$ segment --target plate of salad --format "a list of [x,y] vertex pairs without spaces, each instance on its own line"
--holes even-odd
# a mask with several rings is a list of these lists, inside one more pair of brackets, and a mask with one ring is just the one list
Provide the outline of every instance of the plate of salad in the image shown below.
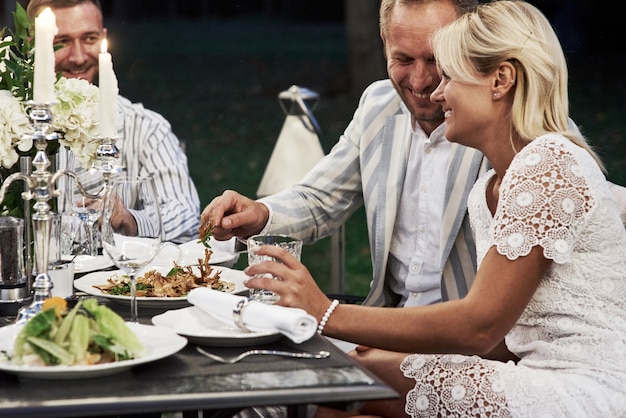
[[[55,306],[49,307],[45,303],[42,311],[25,323],[11,325],[0,328],[0,370],[21,377],[53,380],[91,378],[122,372],[138,365],[155,361],[175,354],[187,344],[187,340],[170,330],[154,326],[125,322],[121,317],[104,305],[99,305],[96,299],[88,299],[80,301],[70,310],[65,309],[62,301]],[[53,300],[61,298],[49,298]]]

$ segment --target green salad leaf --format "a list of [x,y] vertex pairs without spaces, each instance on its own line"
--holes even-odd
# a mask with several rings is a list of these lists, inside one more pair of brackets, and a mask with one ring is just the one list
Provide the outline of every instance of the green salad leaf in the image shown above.
[[174,276],[185,271],[184,270],[183,268],[179,266],[174,266],[176,267],[171,268],[166,275],[166,277],[169,277]]
[[62,318],[61,323],[54,337],[54,343],[61,344],[66,339],[72,327],[72,324],[81,305],[81,300],[75,306],[66,316]]
[[14,344],[14,356],[21,357],[27,352],[27,338],[36,337],[41,337],[49,334],[56,319],[56,315],[54,309],[50,309],[39,313],[31,318],[24,326],[18,335]]
[[67,314],[53,308],[40,311],[25,324],[16,337],[11,362],[18,364],[32,364],[59,365],[92,364],[97,362],[126,360],[141,356],[145,350],[141,342],[120,316],[106,306],[98,304],[96,298],[79,301]]
[[82,315],[77,315],[72,322],[71,327],[71,331],[69,335],[69,350],[75,357],[77,361],[81,361],[87,359],[91,332],[90,333],[89,318]]
[[99,305],[95,299],[87,299],[83,305],[94,317],[102,335],[115,341],[127,350],[129,356],[138,356],[144,353],[144,349],[143,344],[132,331],[127,326],[125,322],[121,317],[104,305]]
[[25,340],[34,347],[36,352],[43,358],[46,363],[52,365],[56,364],[67,365],[71,365],[74,361],[74,356],[68,351],[59,345],[48,339],[35,337],[29,337]]

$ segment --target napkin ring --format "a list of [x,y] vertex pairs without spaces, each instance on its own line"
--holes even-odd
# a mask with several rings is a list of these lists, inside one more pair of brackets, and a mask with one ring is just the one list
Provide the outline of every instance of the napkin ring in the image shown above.
[[236,326],[244,331],[251,332],[245,325],[243,322],[243,312],[249,301],[250,300],[246,298],[244,298],[239,300],[233,309],[233,320]]

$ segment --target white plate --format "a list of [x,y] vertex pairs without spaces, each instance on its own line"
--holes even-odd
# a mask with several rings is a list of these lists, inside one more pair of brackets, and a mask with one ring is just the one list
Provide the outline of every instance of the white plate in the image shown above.
[[[148,269],[166,266],[170,266],[175,262],[182,266],[191,266],[199,264],[198,258],[204,259],[206,247],[195,240],[193,241],[178,245],[179,252],[173,243],[166,243],[172,245],[164,245],[152,261],[147,267]],[[215,247],[211,245],[212,254],[210,259],[209,264],[214,265],[218,264],[230,267],[238,261],[239,254],[227,251],[230,247]]]
[[78,255],[74,258],[73,256],[64,256],[63,259],[74,259],[74,269],[75,273],[82,273],[91,272],[108,268],[109,268],[115,265],[108,256],[104,255],[93,256],[85,255]]
[[[210,248],[213,252],[210,259],[210,264],[218,264],[234,262],[238,259],[239,255],[233,252],[234,248],[234,244],[232,245],[228,242],[218,242],[212,238],[209,241]],[[180,265],[197,265],[199,258],[204,258],[206,246],[195,240],[179,245],[182,253]]]
[[194,306],[184,308],[166,311],[165,313],[152,317],[152,323],[161,327],[168,328],[185,337],[191,342],[200,345],[223,346],[243,346],[271,342],[277,340],[281,337],[280,333],[275,331],[253,332],[247,332],[240,329],[231,327],[209,314]]
[[[187,345],[187,340],[171,330],[164,328],[127,322],[127,324],[145,346],[146,354],[139,358],[116,362],[83,366],[21,366],[13,365],[4,360],[0,359],[0,370],[22,377],[29,378],[62,380],[98,377],[122,372],[138,365],[155,361],[174,354]],[[12,325],[0,328],[0,351],[3,350],[10,354],[13,352],[14,340],[24,324]]]
[[[90,273],[74,281],[74,287],[79,290],[93,296],[102,297],[126,304],[130,304],[131,296],[114,295],[106,294],[94,286],[107,284],[107,280],[115,274],[122,275],[127,274],[121,270],[113,270]],[[138,306],[150,308],[174,308],[188,306],[190,305],[186,297],[137,297]],[[231,293],[240,293],[248,290],[243,283],[248,276],[240,270],[236,270],[225,267],[215,267],[216,270],[221,271],[220,279],[227,282],[231,282],[235,284],[235,290]],[[154,269],[165,275],[172,267],[160,267],[154,266],[148,267],[142,271]],[[143,274],[140,271],[138,275]]]

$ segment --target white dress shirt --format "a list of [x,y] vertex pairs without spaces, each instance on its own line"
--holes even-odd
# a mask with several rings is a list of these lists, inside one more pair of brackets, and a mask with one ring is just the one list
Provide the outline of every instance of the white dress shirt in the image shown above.
[[441,302],[441,279],[439,239],[448,159],[451,145],[445,138],[442,130],[436,130],[430,138],[417,124],[415,128],[406,127],[406,135],[412,135],[406,178],[402,191],[391,243],[388,267],[393,279],[390,287],[402,297],[399,306],[417,306]]

